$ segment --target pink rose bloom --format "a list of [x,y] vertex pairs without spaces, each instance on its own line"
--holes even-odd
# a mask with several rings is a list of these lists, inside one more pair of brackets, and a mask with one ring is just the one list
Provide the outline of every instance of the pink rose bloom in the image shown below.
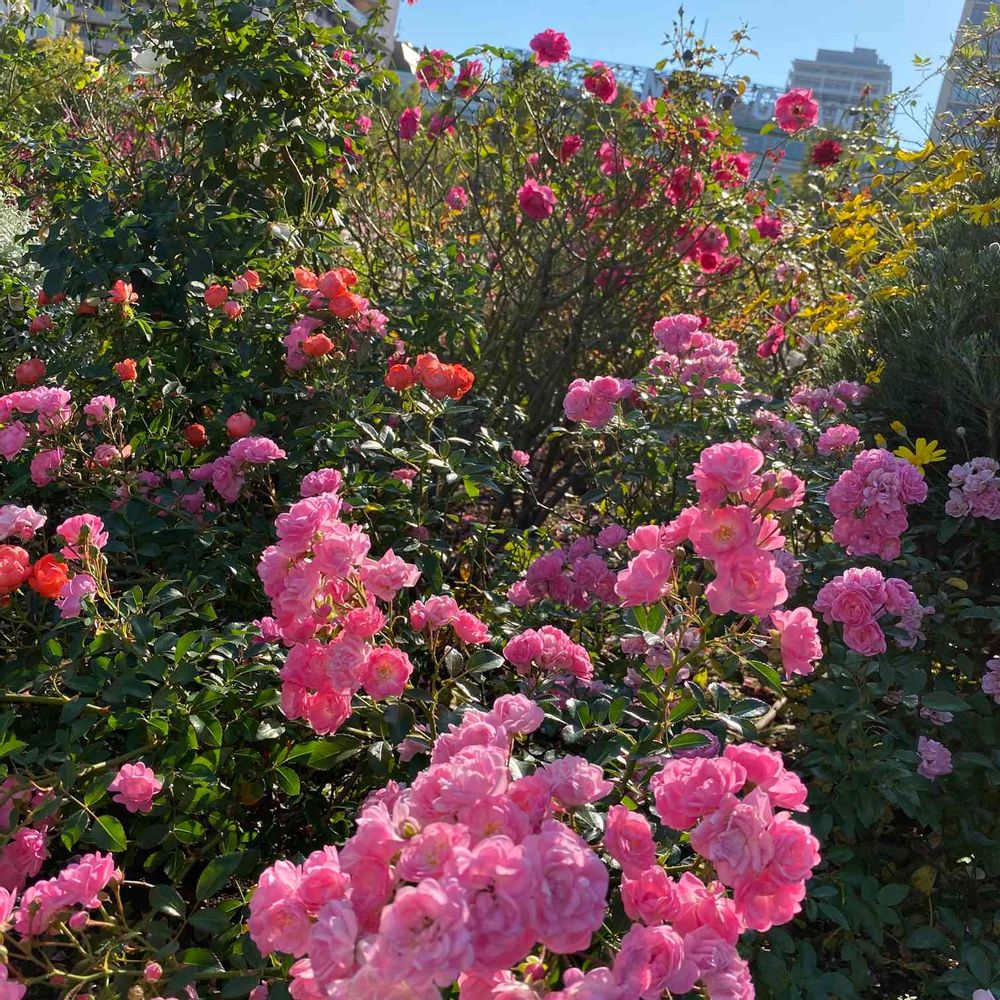
[[474,847],[462,865],[461,882],[467,894],[469,910],[469,928],[475,955],[475,969],[486,972],[515,965],[526,957],[536,942],[533,917],[537,876],[535,871],[533,854],[503,835],[487,837]]
[[672,583],[673,554],[664,548],[641,552],[629,562],[627,568],[618,573],[614,591],[622,600],[626,607],[653,604],[669,593]]
[[500,728],[509,735],[524,735],[536,731],[544,722],[544,712],[541,707],[522,694],[512,694],[499,697],[494,703],[489,715]]
[[679,355],[687,352],[692,345],[694,336],[702,329],[702,321],[698,316],[690,314],[677,314],[666,316],[657,321],[652,328],[653,336],[660,348],[670,354]]
[[656,849],[650,825],[644,816],[621,805],[615,805],[609,810],[605,825],[604,845],[607,851],[620,864],[625,875],[634,878],[640,877],[643,872],[656,864]]
[[698,966],[686,956],[683,939],[672,929],[664,926],[652,927],[634,925],[623,938],[613,966],[613,976],[625,996],[636,996],[644,1000],[660,1000],[668,991],[673,994],[683,994],[690,991],[701,975]]
[[414,601],[409,610],[410,625],[417,631],[422,631],[427,628],[434,630],[453,623],[460,613],[459,607],[454,599],[448,595],[436,595],[424,601]]
[[650,926],[675,920],[679,914],[680,899],[677,893],[677,885],[662,868],[655,864],[635,875],[630,875],[624,871],[621,886],[622,901],[627,916],[634,921],[641,921]]
[[760,522],[755,519],[749,507],[741,505],[716,508],[697,508],[697,514],[689,527],[689,535],[696,554],[702,558],[716,560],[729,554],[755,544],[761,528]]
[[116,399],[109,395],[98,395],[90,399],[83,407],[83,411],[87,418],[88,425],[103,424],[108,422],[117,404]]
[[782,663],[787,679],[796,674],[809,675],[814,671],[814,663],[822,657],[822,648],[819,638],[817,621],[808,608],[798,608],[791,611],[772,611],[771,616],[772,624],[779,634]]
[[778,98],[775,103],[775,117],[780,128],[787,133],[793,134],[817,124],[819,116],[819,105],[813,98],[813,91],[797,88],[791,90]]
[[541,832],[527,837],[523,846],[537,872],[535,883],[535,925],[539,942],[557,954],[570,954],[589,948],[594,933],[600,928],[604,919],[609,878],[607,869],[597,856],[579,836],[563,824],[553,820],[546,820],[542,825]]
[[656,813],[664,824],[676,830],[689,830],[704,816],[719,808],[726,794],[738,792],[747,780],[746,770],[739,764],[724,757],[714,758],[675,759],[666,761],[662,768],[650,781],[650,788],[654,796]]
[[91,596],[97,592],[97,583],[89,573],[79,573],[62,585],[56,604],[60,612],[60,617],[64,619],[80,616],[82,609],[82,599]]
[[605,780],[603,770],[599,765],[593,764],[580,757],[571,755],[557,759],[544,765],[539,772],[549,785],[551,796],[566,809],[571,809],[597,801],[609,794],[614,787],[613,783]]
[[951,752],[942,744],[938,741],[921,736],[918,741],[918,749],[921,759],[917,770],[920,775],[931,780],[951,773],[953,769]]
[[702,504],[713,506],[720,504],[729,493],[738,493],[751,486],[754,475],[764,463],[764,454],[746,442],[732,442],[713,445],[703,450],[690,478],[695,484]]
[[742,881],[735,888],[734,898],[739,916],[748,928],[760,931],[767,931],[772,927],[789,922],[801,908],[801,903],[805,895],[805,887],[802,882],[791,885],[777,882],[766,874]]
[[513,450],[510,457],[515,464],[523,468],[528,466],[530,462],[530,455],[526,452],[519,450]]
[[472,965],[474,956],[468,927],[468,908],[459,885],[448,880],[425,879],[416,886],[405,886],[398,890],[391,904],[383,910],[372,958],[374,968],[395,982],[406,981],[415,985],[432,983],[440,987],[448,986],[456,980],[461,972]]
[[775,882],[794,885],[807,881],[811,877],[813,869],[820,863],[819,843],[806,826],[792,819],[788,813],[778,813],[768,828],[768,834],[774,848],[774,854],[767,867],[767,872]]
[[855,626],[845,625],[843,629],[843,636],[845,644],[851,649],[865,656],[877,656],[886,651],[887,647],[885,634],[881,627],[875,622],[870,622]]
[[788,595],[784,576],[770,553],[752,549],[744,549],[715,562],[717,577],[706,587],[706,597],[712,613],[723,614],[731,611],[741,614],[750,614],[763,617],[785,601]]
[[543,221],[552,215],[557,201],[556,195],[550,187],[540,184],[532,178],[528,178],[518,191],[518,200],[521,211],[528,218],[537,222]]
[[724,797],[719,808],[703,819],[691,833],[691,845],[701,855],[712,862],[721,880],[728,885],[736,885],[743,879],[760,874],[774,856],[775,850],[768,829],[773,817],[772,808],[766,792],[760,789],[755,789],[741,801],[731,794]]
[[70,561],[82,559],[82,550],[100,551],[106,546],[109,536],[100,517],[90,514],[83,514],[71,517],[62,522],[56,529],[56,533],[66,543],[60,551],[63,556]]
[[618,94],[617,83],[613,71],[602,62],[596,60],[584,75],[584,89],[604,103],[609,104],[614,102]]
[[463,187],[457,185],[450,188],[445,197],[446,203],[453,209],[457,211],[463,210],[467,207],[469,198],[467,192]]
[[616,524],[612,524],[604,527],[597,535],[597,544],[603,548],[610,549],[617,547],[627,540],[628,534],[624,527]]
[[307,474],[302,480],[300,488],[300,497],[307,498],[326,493],[338,493],[342,484],[342,476],[339,471],[331,468],[323,468]]
[[249,904],[250,913],[248,927],[250,936],[263,955],[282,952],[299,957],[306,954],[309,939],[310,921],[305,905],[298,897],[298,890],[302,880],[302,868],[288,861],[280,860],[262,873]]
[[670,919],[675,929],[685,936],[706,927],[731,946],[736,944],[744,928],[732,900],[721,883],[716,882],[706,885],[691,872],[684,872],[674,889],[676,911]]
[[405,141],[410,141],[415,137],[418,131],[422,114],[422,108],[417,106],[407,108],[401,113],[398,123],[398,134],[401,139]]
[[369,695],[377,700],[389,697],[401,697],[413,669],[412,665],[406,653],[401,650],[388,646],[379,646],[374,648],[365,661],[360,672],[360,681]]
[[367,558],[360,568],[359,575],[366,589],[377,598],[384,601],[392,601],[401,589],[415,585],[420,577],[419,568],[397,557],[390,548],[377,562]]
[[230,447],[227,457],[239,463],[256,465],[264,464],[286,457],[286,452],[271,440],[261,436],[245,437],[234,442]]
[[534,54],[537,65],[542,66],[552,65],[569,60],[570,54],[570,44],[565,34],[549,28],[533,36],[529,44]]
[[820,455],[827,456],[846,452],[855,446],[860,440],[860,430],[848,424],[838,424],[823,431],[820,435],[817,442],[817,451]]
[[461,641],[471,645],[483,644],[489,641],[491,637],[486,624],[470,612],[464,610],[459,612],[452,623],[455,633]]
[[6,461],[10,461],[22,450],[29,438],[28,427],[21,420],[15,420],[0,429],[0,453]]
[[35,533],[45,525],[47,517],[39,513],[32,506],[22,507],[12,504],[0,505],[0,543],[10,537],[15,536],[23,541],[27,541],[34,537]]
[[807,811],[806,802],[807,790],[797,775],[786,769],[780,753],[753,743],[729,744],[724,751],[724,757],[742,767],[749,783],[757,786],[767,793],[773,807],[798,811]]
[[126,810],[132,813],[138,812],[147,813],[151,811],[153,798],[162,790],[163,784],[149,767],[140,761],[134,764],[123,764],[108,787],[108,791],[113,793],[113,801],[125,806]]

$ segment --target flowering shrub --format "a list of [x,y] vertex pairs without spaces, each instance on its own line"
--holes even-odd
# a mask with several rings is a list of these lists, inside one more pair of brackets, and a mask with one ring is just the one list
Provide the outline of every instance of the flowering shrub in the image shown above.
[[[0,158],[31,231],[14,241],[34,258],[0,270],[0,642],[0,997],[225,997],[634,1000],[684,994],[714,998],[976,997],[1000,990],[998,817],[1000,672],[994,503],[999,478],[989,432],[925,426],[914,441],[892,408],[898,358],[886,355],[888,313],[911,316],[938,219],[981,229],[976,152],[947,147],[897,155],[907,170],[869,175],[894,152],[877,144],[874,106],[850,135],[818,133],[815,96],[794,90],[776,102],[773,129],[809,146],[807,176],[782,187],[773,170],[782,148],[755,157],[742,149],[728,110],[743,94],[681,20],[669,40],[665,92],[640,104],[612,65],[575,61],[570,37],[552,27],[527,40],[529,51],[422,52],[411,92],[393,96],[367,33],[320,27],[296,4],[209,0],[135,15],[150,71],[74,69],[57,95],[20,91],[0,130]],[[32,15],[0,14],[0,77],[48,80],[45,48],[24,44]]]

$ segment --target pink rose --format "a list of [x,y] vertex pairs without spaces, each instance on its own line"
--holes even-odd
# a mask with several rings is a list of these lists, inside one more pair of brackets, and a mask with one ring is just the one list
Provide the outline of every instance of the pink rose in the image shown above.
[[518,199],[521,211],[528,218],[537,222],[545,220],[553,213],[557,200],[555,195],[551,188],[540,184],[532,178],[528,178],[518,191]]
[[775,104],[775,115],[779,128],[788,133],[793,134],[813,126],[818,122],[819,114],[819,105],[813,98],[813,90],[797,89],[791,90],[778,98]]
[[546,66],[556,64],[568,60],[570,56],[570,44],[565,34],[548,28],[534,36],[529,43],[530,47],[535,54],[535,61],[540,66]]
[[402,695],[413,668],[408,656],[404,651],[388,646],[378,646],[371,651],[361,668],[359,679],[369,695],[377,700],[389,697],[398,697]]
[[140,761],[134,764],[123,764],[108,787],[108,791],[113,793],[113,801],[125,806],[128,812],[136,812],[147,813],[151,811],[153,797],[162,790],[163,784],[149,767]]
[[609,810],[605,825],[604,845],[607,851],[620,864],[625,875],[633,878],[640,877],[642,872],[652,867],[656,861],[656,848],[648,820],[639,813],[633,811],[622,805],[615,805]]
[[818,633],[818,623],[808,608],[803,607],[788,611],[772,611],[771,616],[772,623],[779,634],[782,663],[787,679],[796,674],[809,675],[814,671],[814,662],[822,657],[822,648]]

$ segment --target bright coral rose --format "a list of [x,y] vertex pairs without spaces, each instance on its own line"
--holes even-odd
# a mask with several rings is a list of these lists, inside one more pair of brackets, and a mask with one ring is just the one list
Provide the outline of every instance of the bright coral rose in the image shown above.
[[819,105],[813,98],[813,90],[793,89],[777,99],[775,106],[775,117],[780,128],[787,133],[792,134],[815,125],[819,116]]
[[28,581],[31,588],[43,596],[52,599],[58,597],[62,586],[69,580],[65,565],[57,560],[53,554],[46,554],[36,561],[31,571],[31,575]]
[[19,546],[5,545],[0,545],[0,594],[7,593],[15,590],[23,584],[29,577],[31,573],[30,557],[26,550]]
[[28,386],[32,385],[38,381],[44,376],[46,369],[44,362],[37,358],[32,358],[17,365],[14,372],[17,385]]
[[205,427],[198,423],[192,423],[185,428],[184,432],[184,436],[189,444],[195,448],[203,447],[207,442],[207,435]]
[[248,436],[254,429],[256,425],[256,420],[246,413],[241,411],[230,416],[226,421],[226,429],[229,436],[235,440]]
[[114,370],[123,382],[132,381],[137,378],[137,367],[135,359],[127,358],[113,365]]
[[413,370],[407,365],[403,364],[394,364],[389,369],[384,378],[384,384],[388,387],[397,391],[402,391],[412,387],[416,382],[416,377]]
[[303,341],[301,346],[303,352],[307,357],[314,358],[318,358],[324,356],[332,351],[334,347],[332,340],[326,335],[322,333],[318,333],[307,338]]
[[205,291],[203,297],[205,304],[211,308],[215,309],[221,307],[227,300],[229,296],[229,288],[224,284],[211,284]]

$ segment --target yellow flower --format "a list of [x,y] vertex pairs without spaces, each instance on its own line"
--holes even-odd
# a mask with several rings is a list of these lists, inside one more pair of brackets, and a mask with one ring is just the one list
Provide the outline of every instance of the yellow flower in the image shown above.
[[923,467],[929,464],[943,461],[946,456],[946,452],[938,447],[938,440],[928,441],[921,437],[916,440],[912,449],[904,445],[895,450],[894,454],[912,464],[923,474]]
[[884,449],[887,445],[887,439],[883,435],[876,433],[874,437],[875,442],[878,447]]
[[881,377],[885,368],[885,361],[880,361],[877,366],[866,374],[865,379],[867,385],[878,385],[881,381]]
[[895,433],[905,437],[907,433],[905,425],[897,420],[890,423],[890,427]]

